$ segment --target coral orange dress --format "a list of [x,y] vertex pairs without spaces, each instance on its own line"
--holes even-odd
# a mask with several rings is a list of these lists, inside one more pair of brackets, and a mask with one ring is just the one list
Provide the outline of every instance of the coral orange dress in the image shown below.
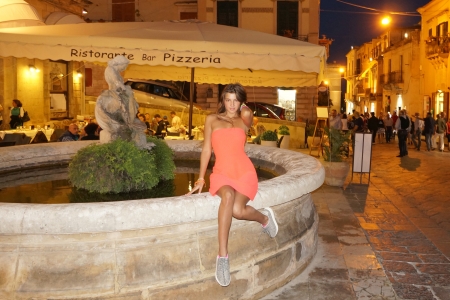
[[210,176],[210,188],[209,192],[214,196],[221,187],[226,185],[230,186],[235,190],[253,200],[256,195],[258,187],[258,181],[256,172],[252,163],[246,154],[244,148],[246,141],[246,134],[242,128],[233,127],[213,130],[211,139],[212,147],[214,151],[216,159],[212,174]]

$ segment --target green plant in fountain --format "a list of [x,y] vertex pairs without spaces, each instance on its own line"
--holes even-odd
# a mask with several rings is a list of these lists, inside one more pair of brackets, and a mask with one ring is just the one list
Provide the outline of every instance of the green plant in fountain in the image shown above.
[[276,133],[275,132],[271,130],[268,130],[261,134],[261,140],[266,141],[278,141],[278,137]]
[[80,150],[74,157],[69,165],[69,179],[74,186],[91,192],[102,193],[118,193],[147,190],[152,188],[157,185],[160,180],[174,179],[174,175],[175,165],[173,161],[169,162],[168,157],[172,158],[173,154],[170,148],[162,141],[163,144],[156,142],[156,146],[150,151],[138,148],[133,142],[129,142],[118,139],[110,143],[102,144],[94,144]]
[[156,168],[159,180],[163,180],[174,179],[175,175],[174,174],[176,167],[174,161],[174,155],[172,150],[167,144],[164,140],[151,137],[147,137],[147,142],[152,142],[156,145],[152,150],[156,156]]
[[[324,127],[325,134],[328,138],[323,146],[324,152],[323,157],[325,161],[336,162],[340,162],[344,161],[348,158],[349,154],[349,147],[351,140],[351,131],[346,132],[332,128]],[[329,148],[331,143],[331,149]]]
[[290,128],[285,125],[281,125],[278,129],[278,134],[283,135],[290,135],[289,129]]

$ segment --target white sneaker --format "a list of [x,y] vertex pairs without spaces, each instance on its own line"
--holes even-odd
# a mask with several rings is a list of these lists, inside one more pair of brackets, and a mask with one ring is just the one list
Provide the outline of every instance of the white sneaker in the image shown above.
[[268,208],[264,208],[262,212],[260,212],[267,216],[268,216],[269,220],[268,225],[267,223],[266,227],[263,227],[263,231],[268,234],[271,238],[274,238],[277,234],[278,230],[278,226],[275,218],[273,210],[271,208],[267,207]]
[[229,261],[228,257],[221,257],[217,256],[216,263],[216,269],[215,276],[216,280],[221,286],[225,287],[229,285],[231,281],[231,279],[229,267]]

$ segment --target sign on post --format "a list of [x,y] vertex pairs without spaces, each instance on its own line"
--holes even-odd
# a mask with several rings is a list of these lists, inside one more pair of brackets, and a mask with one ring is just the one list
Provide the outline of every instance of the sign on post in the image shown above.
[[369,173],[369,183],[370,181],[371,160],[372,152],[372,133],[355,133],[354,139],[353,156],[352,178],[353,180],[353,173],[360,173],[360,184],[362,180],[362,173]]

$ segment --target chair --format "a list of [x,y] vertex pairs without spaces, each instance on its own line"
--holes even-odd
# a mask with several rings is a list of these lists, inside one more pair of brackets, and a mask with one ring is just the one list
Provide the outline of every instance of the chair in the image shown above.
[[31,137],[29,136],[25,136],[23,139],[22,143],[23,145],[30,144],[31,140]]
[[38,131],[35,137],[31,143],[35,144],[36,143],[47,143],[48,141],[46,136],[42,131]]
[[14,142],[16,146],[17,145],[22,145],[24,141],[24,138],[26,135],[22,133],[7,133],[9,134],[5,134],[5,136],[3,140],[3,142]]
[[180,136],[180,133],[178,132],[171,132],[167,131],[167,136]]
[[15,146],[16,143],[14,142],[7,142],[1,141],[0,143],[0,147]]
[[58,138],[67,130],[58,128],[56,129],[55,129],[51,137],[49,142],[55,142],[59,139]]

